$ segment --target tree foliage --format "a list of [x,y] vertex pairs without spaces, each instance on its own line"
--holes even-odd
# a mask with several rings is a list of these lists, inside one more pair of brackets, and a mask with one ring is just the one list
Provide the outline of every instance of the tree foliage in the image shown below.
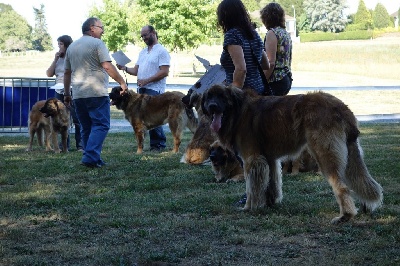
[[354,15],[354,19],[353,24],[357,24],[359,29],[364,30],[369,29],[373,27],[373,22],[371,13],[368,10],[363,0],[360,0],[356,14]]
[[23,51],[31,48],[31,40],[30,38],[32,30],[31,26],[28,23],[25,18],[24,18],[14,11],[10,5],[0,3],[0,50],[7,51]]
[[210,0],[155,0],[151,1],[145,0],[138,0],[141,9],[147,16],[148,22],[155,27],[160,38],[160,42],[171,50],[186,50],[198,47],[200,44],[210,42],[210,38],[216,31],[216,1]]
[[373,14],[373,21],[374,27],[380,29],[388,27],[390,24],[391,26],[391,21],[390,16],[385,7],[380,3],[378,3],[375,8]]
[[102,22],[104,26],[104,33],[102,39],[105,43],[110,51],[116,51],[125,47],[128,42],[132,40],[132,36],[130,32],[129,25],[129,21],[128,17],[129,7],[128,2],[121,4],[119,0],[103,0],[103,7],[94,7],[89,11],[90,16],[94,16],[99,18]]
[[33,49],[40,51],[54,50],[53,49],[52,43],[52,39],[51,37],[47,31],[47,27],[45,15],[44,6],[42,3],[40,9],[34,7],[33,10],[34,10],[35,22],[35,26],[33,31],[32,42]]
[[344,0],[304,0],[304,9],[306,13],[309,20],[311,30],[315,30],[327,32],[340,32],[344,30],[348,20],[344,15],[342,11],[346,8]]

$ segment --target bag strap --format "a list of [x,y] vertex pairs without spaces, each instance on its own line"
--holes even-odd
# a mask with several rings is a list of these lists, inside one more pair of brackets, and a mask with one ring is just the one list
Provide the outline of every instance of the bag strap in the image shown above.
[[253,49],[250,42],[248,40],[248,43],[250,47],[252,53],[253,59],[256,63],[261,76],[262,81],[264,85],[264,90],[265,88],[264,94],[268,96],[272,96],[273,94],[271,89],[269,85],[269,83],[265,75],[261,65],[259,61],[258,61]]

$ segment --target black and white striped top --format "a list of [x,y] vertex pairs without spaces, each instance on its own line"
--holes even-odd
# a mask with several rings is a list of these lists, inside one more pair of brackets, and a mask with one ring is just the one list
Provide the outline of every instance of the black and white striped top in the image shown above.
[[246,64],[246,68],[247,72],[244,84],[244,88],[249,87],[255,90],[260,94],[263,94],[264,88],[258,67],[257,62],[253,59],[251,46],[259,62],[261,62],[263,47],[263,41],[255,30],[254,33],[255,38],[253,40],[249,40],[243,35],[239,29],[233,28],[226,32],[224,36],[223,51],[221,55],[220,62],[225,70],[226,74],[226,82],[230,85],[233,81],[233,73],[235,69],[232,59],[229,54],[227,47],[229,45],[239,45],[242,47]]

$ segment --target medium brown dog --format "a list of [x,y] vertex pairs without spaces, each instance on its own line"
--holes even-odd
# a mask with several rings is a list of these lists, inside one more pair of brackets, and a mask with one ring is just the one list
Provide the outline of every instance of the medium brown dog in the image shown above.
[[189,128],[191,132],[195,132],[198,122],[193,112],[193,110],[186,108],[181,99],[185,95],[180,92],[166,92],[162,94],[154,96],[139,94],[130,89],[126,94],[122,95],[119,93],[122,91],[121,87],[114,87],[109,94],[111,101],[111,105],[115,105],[117,109],[121,110],[125,113],[125,117],[133,127],[138,145],[137,150],[138,154],[142,153],[144,144],[145,131],[168,123],[170,129],[173,136],[174,142],[173,152],[178,153],[181,142],[182,133],[186,126]]
[[[54,150],[58,154],[60,150],[58,143],[58,134],[61,133],[63,152],[68,152],[67,146],[68,130],[70,123],[70,113],[67,107],[60,101],[55,98],[50,98],[50,99],[37,102],[33,106],[29,115],[29,133],[30,137],[29,144],[27,151],[31,151],[34,136],[36,132],[37,134],[39,146],[43,146],[43,131],[45,134],[46,151]],[[53,148],[53,150],[50,145],[50,138]]]
[[331,221],[336,224],[347,221],[358,213],[352,195],[356,195],[363,205],[371,212],[382,204],[383,196],[383,189],[370,175],[362,157],[362,152],[358,142],[359,132],[355,116],[343,102],[329,94],[321,92],[310,93],[303,95],[277,96],[259,96],[250,91],[245,91],[231,86],[215,85],[203,93],[202,102],[203,113],[213,118],[211,125],[212,129],[216,131],[219,139],[225,146],[234,147],[243,161],[245,174],[247,199],[243,210],[252,210],[277,203],[282,200],[282,183],[279,158],[299,154],[301,150],[307,147],[312,155],[317,161],[322,173],[330,183],[340,208],[340,215]]
[[208,160],[210,155],[210,146],[217,138],[216,134],[210,129],[211,120],[206,116],[204,116],[201,107],[201,95],[192,89],[189,89],[188,93],[182,98],[182,102],[189,108],[195,108],[198,114],[199,120],[198,126],[187,146],[185,152],[181,158],[181,162],[195,165],[202,164]]
[[52,150],[50,143],[50,138],[51,130],[50,119],[42,114],[40,110],[45,104],[46,100],[42,100],[37,102],[33,105],[29,114],[28,126],[29,134],[29,144],[26,151],[32,151],[33,140],[36,133],[39,146],[42,147],[44,141],[47,152]]
[[244,181],[244,174],[243,169],[240,164],[233,151],[223,146],[219,140],[218,140],[210,145],[210,159],[212,163],[212,169],[215,174],[215,178],[217,182],[235,182]]

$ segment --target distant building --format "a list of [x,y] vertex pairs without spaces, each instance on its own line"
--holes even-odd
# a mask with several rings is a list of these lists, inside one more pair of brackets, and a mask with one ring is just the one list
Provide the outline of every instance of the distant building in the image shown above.
[[[296,36],[296,18],[292,17],[288,15],[285,15],[285,18],[286,30],[290,33],[291,37],[293,43],[299,43],[300,41],[300,37],[298,36]],[[263,24],[261,27],[257,28],[257,31],[263,35],[267,32],[267,30]]]

